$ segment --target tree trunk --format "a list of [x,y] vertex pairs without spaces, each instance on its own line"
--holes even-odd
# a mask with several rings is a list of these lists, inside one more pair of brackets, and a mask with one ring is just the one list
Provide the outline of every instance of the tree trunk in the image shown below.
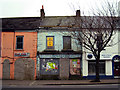
[[100,56],[100,52],[98,50],[98,55],[96,61],[96,77],[95,81],[98,82],[100,82],[99,69],[99,64]]

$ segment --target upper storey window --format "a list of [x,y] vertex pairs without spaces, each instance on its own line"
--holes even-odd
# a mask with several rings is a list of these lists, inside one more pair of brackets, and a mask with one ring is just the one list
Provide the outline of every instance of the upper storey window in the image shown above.
[[54,49],[54,36],[47,36],[46,39],[46,48],[49,49]]
[[16,49],[23,49],[23,40],[24,36],[16,36]]
[[63,49],[66,50],[71,49],[71,36],[63,36]]

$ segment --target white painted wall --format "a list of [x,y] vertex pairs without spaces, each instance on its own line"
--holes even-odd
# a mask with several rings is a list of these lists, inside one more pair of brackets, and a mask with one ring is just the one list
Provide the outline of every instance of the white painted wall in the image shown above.
[[118,3],[118,14],[120,17],[120,0]]
[[[101,57],[102,60],[105,60],[105,75],[112,75],[112,58],[116,55],[120,55],[120,42],[118,42],[120,39],[119,35],[120,37],[120,31],[117,31],[114,39],[114,43],[118,43],[117,44],[111,47],[106,47],[105,50],[102,51],[101,54],[108,55],[106,54],[111,55],[109,58],[105,58]],[[87,76],[88,74],[88,64],[87,53],[90,53],[90,51],[89,51],[84,48],[83,49],[84,53],[83,54],[83,59],[82,57],[83,63],[82,62],[83,66],[83,71],[82,69],[83,73],[83,76]],[[95,58],[90,59],[92,60]]]
[[83,52],[82,65],[82,70],[83,76],[87,76],[88,74],[88,61],[86,59],[86,52]]
[[106,59],[105,64],[105,74],[108,75],[112,75],[112,61],[110,60],[107,61]]
[[120,56],[120,30],[118,33],[118,53]]
[[113,46],[104,48],[107,50],[103,50],[102,53],[110,53],[117,54],[118,52],[118,38],[119,32],[117,30],[116,33],[113,37],[114,37],[113,44],[116,44]]

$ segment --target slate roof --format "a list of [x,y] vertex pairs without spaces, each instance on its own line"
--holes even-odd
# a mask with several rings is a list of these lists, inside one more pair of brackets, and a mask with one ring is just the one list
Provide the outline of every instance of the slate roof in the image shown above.
[[40,25],[40,17],[23,17],[17,18],[19,17],[15,18],[2,18],[2,27],[3,31],[5,29],[11,29],[18,30],[22,30],[27,29],[25,30],[29,29],[27,30],[31,29],[35,29],[39,27]]
[[[76,21],[75,20],[77,19],[76,16],[46,16],[46,17],[42,19],[39,17],[26,17],[10,18],[2,18],[2,27],[3,31],[8,29],[11,30],[9,29],[16,30],[32,30],[30,29],[34,30],[37,29],[41,27],[56,27],[60,29],[62,27],[66,27],[75,26]],[[82,19],[87,18],[89,20],[88,18],[92,18],[92,16],[83,16],[79,18],[84,18]],[[120,21],[120,17],[117,18],[118,22],[118,26],[120,29],[120,23],[119,25]]]
[[[83,22],[82,23],[82,28],[91,28],[86,26],[85,27],[86,23],[86,22],[90,24],[88,26],[91,24],[94,25],[91,27],[95,28],[99,28],[100,23],[100,21],[102,26],[102,24],[105,26],[100,28],[106,28],[104,27],[109,28],[110,28],[109,24],[106,22],[104,22],[102,18],[103,18],[103,16],[83,16],[79,17],[73,16],[52,16],[50,17],[45,17],[40,23],[40,27],[55,27],[59,28],[66,27],[75,27],[73,26],[77,27],[75,26],[80,25],[80,20],[81,18]],[[116,20],[117,26],[117,28],[120,28],[120,23],[119,25],[120,21],[120,17],[113,17],[114,20]],[[105,16],[104,18],[108,19],[106,18],[108,18],[109,21],[111,17],[107,17]],[[98,22],[98,26],[97,24]]]
[[50,17],[46,17],[40,22],[40,26],[43,27],[63,27],[74,26],[75,24],[75,16],[52,16]]

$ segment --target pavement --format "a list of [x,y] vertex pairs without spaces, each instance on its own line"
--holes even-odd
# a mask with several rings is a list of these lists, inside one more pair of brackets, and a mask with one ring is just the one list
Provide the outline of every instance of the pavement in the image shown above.
[[16,85],[23,86],[31,86],[46,85],[86,85],[101,84],[120,84],[120,79],[102,79],[101,82],[90,82],[93,80],[2,80],[2,86],[18,86]]

